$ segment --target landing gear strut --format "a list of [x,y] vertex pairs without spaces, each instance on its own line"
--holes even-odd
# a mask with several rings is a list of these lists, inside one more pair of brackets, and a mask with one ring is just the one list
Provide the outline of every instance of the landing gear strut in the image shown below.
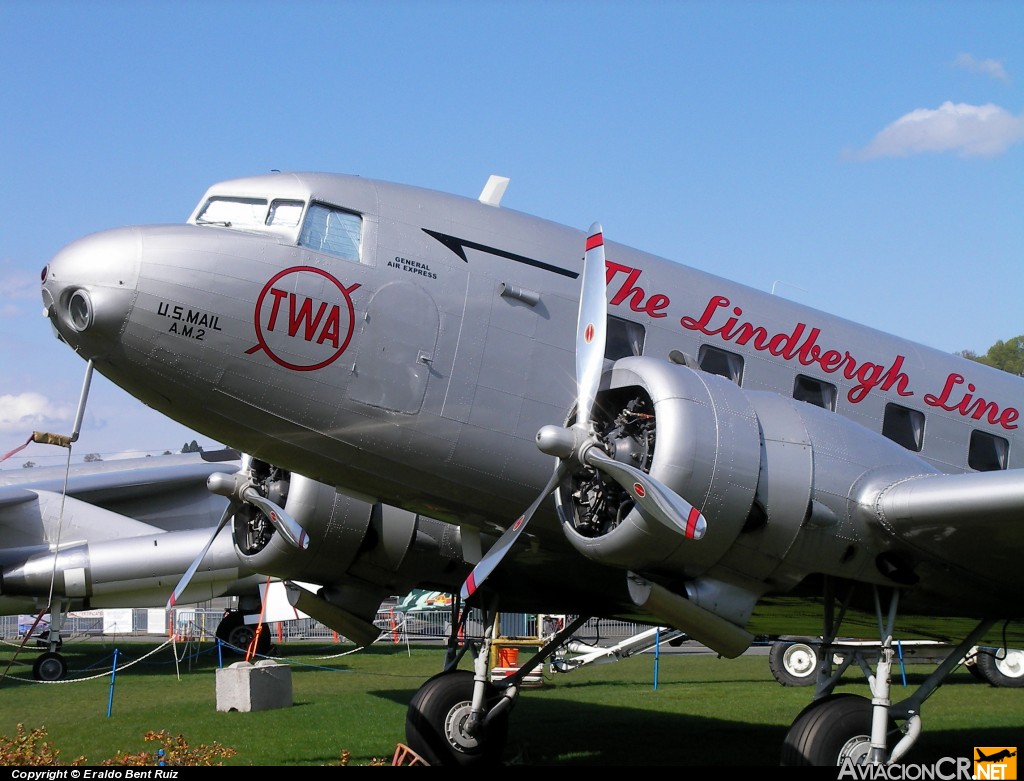
[[[67,674],[68,666],[65,658],[58,652],[63,643],[61,635],[61,630],[65,619],[66,613],[61,605],[51,606],[51,621],[49,629],[41,634],[35,644],[47,649],[33,661],[33,676],[35,680],[43,682],[52,682],[62,680]],[[44,613],[40,613],[36,620],[37,625]],[[29,630],[30,635],[35,626]]]
[[915,743],[921,731],[921,706],[992,625],[990,619],[979,623],[967,638],[946,657],[909,698],[894,704],[891,700],[891,669],[894,656],[893,631],[899,596],[899,590],[892,591],[887,618],[883,616],[877,587],[875,593],[876,610],[882,642],[880,655],[875,672],[865,669],[872,694],[870,699],[850,694],[833,694],[843,670],[833,673],[829,646],[835,639],[839,621],[832,623],[832,593],[826,594],[826,620],[814,701],[797,716],[785,738],[781,760],[781,765],[843,766],[849,763],[856,765],[885,765],[898,763]]
[[[582,615],[558,632],[514,673],[493,684],[489,678],[489,663],[492,628],[487,628],[477,650],[474,645],[458,640],[469,613],[456,601],[453,610],[462,617],[453,627],[449,639],[444,671],[428,680],[416,693],[410,702],[406,719],[406,744],[430,765],[461,767],[491,767],[499,765],[506,746],[509,714],[517,698],[522,681],[590,617]],[[474,672],[455,669],[461,659],[469,650],[474,650]]]

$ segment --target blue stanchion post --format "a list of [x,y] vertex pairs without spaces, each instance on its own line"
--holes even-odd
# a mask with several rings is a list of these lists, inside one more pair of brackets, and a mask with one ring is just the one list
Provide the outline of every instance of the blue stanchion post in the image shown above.
[[655,639],[654,662],[654,678],[653,687],[655,691],[658,687],[659,662],[660,650],[660,627],[656,631]]
[[907,686],[907,682],[901,641],[897,640],[897,647],[903,686],[905,689]]
[[110,686],[108,699],[107,718],[111,716],[114,689],[119,651],[115,647],[113,654],[113,661]]
[[219,637],[217,640],[218,666],[218,667],[223,668],[222,647],[222,642]]

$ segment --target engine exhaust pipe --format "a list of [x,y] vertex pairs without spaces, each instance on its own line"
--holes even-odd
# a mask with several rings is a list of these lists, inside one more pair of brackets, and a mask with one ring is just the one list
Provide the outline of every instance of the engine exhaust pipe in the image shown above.
[[289,603],[298,610],[317,620],[351,640],[359,647],[369,646],[380,637],[381,631],[376,625],[331,603],[310,591],[291,582],[285,582],[286,592]]
[[754,638],[752,634],[723,618],[697,605],[690,600],[654,583],[647,581],[633,573],[628,573],[627,581],[630,597],[637,606],[650,612],[661,622],[684,632],[694,639],[727,658],[736,658],[748,649]]

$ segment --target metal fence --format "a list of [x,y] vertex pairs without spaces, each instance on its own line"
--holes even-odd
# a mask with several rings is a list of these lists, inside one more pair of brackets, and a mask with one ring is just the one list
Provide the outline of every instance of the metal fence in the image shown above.
[[[128,609],[87,611],[69,614],[61,631],[63,640],[109,637],[168,637],[173,634],[182,639],[214,641],[219,621],[224,617],[224,608],[186,607],[168,611],[160,609]],[[379,609],[374,623],[382,630],[379,642],[398,643],[445,640],[452,629],[451,610],[399,611],[386,602]],[[573,616],[542,616],[527,614],[499,614],[499,632],[504,637],[535,638],[550,635],[563,621],[572,620]],[[276,642],[312,641],[340,642],[346,639],[314,619],[306,618],[268,624]],[[596,644],[613,643],[644,630],[646,625],[603,619],[591,619],[574,634],[575,639]],[[37,617],[29,615],[0,616],[0,640],[19,643],[33,627]],[[467,620],[463,634],[471,638],[482,637],[484,629],[481,612],[472,610]],[[42,620],[31,634],[35,638],[48,629],[48,623]]]

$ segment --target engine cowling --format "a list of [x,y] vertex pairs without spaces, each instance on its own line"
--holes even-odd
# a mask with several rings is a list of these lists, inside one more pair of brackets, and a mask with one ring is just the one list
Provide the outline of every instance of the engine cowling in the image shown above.
[[665,570],[691,578],[699,575],[719,560],[740,533],[754,505],[760,459],[758,422],[750,401],[739,387],[723,378],[664,361],[636,357],[619,360],[605,377],[592,417],[613,458],[638,466],[704,512],[709,532],[698,542],[689,541],[665,525],[647,519],[620,488],[599,473],[571,476],[556,490],[556,501],[567,539],[581,553],[601,563],[640,572]]
[[320,597],[350,613],[372,617],[386,596],[405,593],[415,587],[430,587],[454,592],[471,568],[464,558],[460,528],[390,506],[346,495],[328,485],[265,465],[256,464],[261,491],[287,511],[308,534],[310,542],[306,550],[295,547],[277,533],[257,508],[247,504],[236,512],[233,523],[233,539],[240,562],[248,569],[281,579],[321,584]]
[[701,541],[688,540],[668,526],[646,519],[623,491],[598,473],[569,476],[555,493],[566,538],[583,556],[670,584],[688,599],[742,624],[757,598],[767,591],[786,592],[810,571],[888,583],[912,579],[911,564],[893,557],[894,541],[878,533],[870,521],[873,500],[887,487],[911,477],[938,473],[936,468],[898,444],[834,412],[770,392],[744,390],[727,379],[677,364],[640,356],[618,360],[603,379],[593,419],[611,455],[643,469],[704,513],[708,530]]

